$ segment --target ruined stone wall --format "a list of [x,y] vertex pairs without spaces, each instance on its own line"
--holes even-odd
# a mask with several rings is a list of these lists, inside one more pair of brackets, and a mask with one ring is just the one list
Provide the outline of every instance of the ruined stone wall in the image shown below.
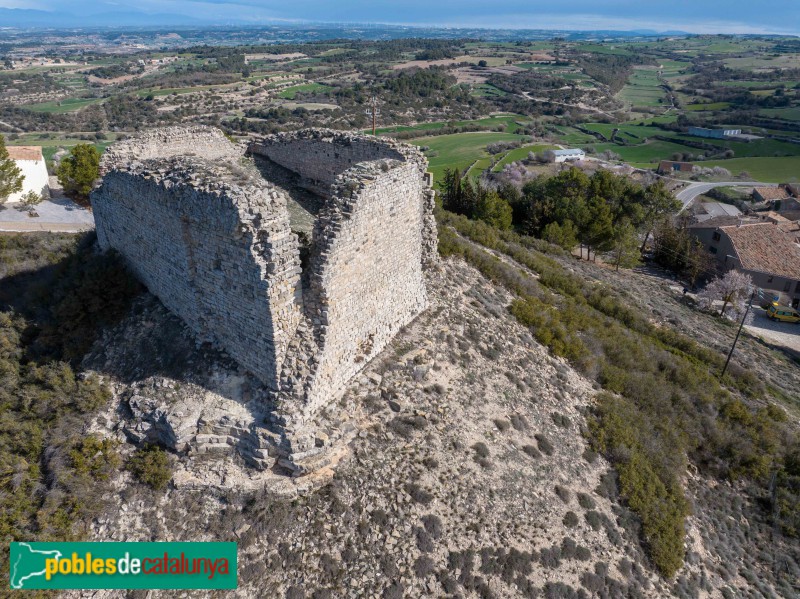
[[181,317],[200,339],[216,343],[268,385],[274,387],[285,351],[301,316],[298,301],[300,272],[296,237],[290,232],[284,196],[255,177],[240,185],[248,173],[193,159],[147,160],[109,171],[91,196],[100,246],[118,250],[140,280],[172,311]]
[[125,167],[132,162],[154,159],[162,160],[167,158],[180,157],[186,158],[195,157],[206,160],[234,163],[240,160],[242,152],[226,138],[221,130],[204,126],[173,126],[158,129],[154,129],[120,143],[113,144],[104,152],[101,168],[104,171],[119,167]]
[[316,217],[306,272],[301,274],[298,239],[290,229],[286,192],[264,179],[252,162],[216,130],[203,127],[160,129],[114,146],[102,161],[103,183],[91,194],[100,246],[118,250],[149,290],[192,328],[200,339],[213,341],[273,390],[274,421],[283,428],[274,441],[286,465],[325,450],[316,434],[320,412],[339,398],[349,380],[428,304],[422,269],[436,260],[436,229],[433,214],[433,194],[425,176],[427,161],[417,148],[369,137],[320,129],[270,136],[250,145],[249,152],[262,155],[291,170],[317,190],[324,203]]
[[313,184],[318,191],[326,195],[330,192],[330,187],[341,173],[358,163],[383,159],[406,160],[404,154],[391,143],[382,142],[374,138],[327,130],[308,129],[296,132],[276,134],[264,138],[251,145],[250,151],[264,156],[284,167],[298,174],[309,184]]
[[362,165],[347,171],[339,177],[333,188],[332,198],[321,214],[315,232],[315,241],[321,244],[319,259],[313,265],[310,292],[316,305],[309,310],[320,321],[325,333],[309,399],[309,410],[314,411],[324,404],[326,394],[340,389],[389,342],[401,327],[408,323],[428,305],[422,268],[423,201],[424,182],[418,165],[408,162],[393,161]]

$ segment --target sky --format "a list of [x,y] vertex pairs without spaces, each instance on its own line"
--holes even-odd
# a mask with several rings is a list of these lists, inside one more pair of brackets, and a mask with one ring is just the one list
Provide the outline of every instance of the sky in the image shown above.
[[591,29],[630,30],[634,29],[681,30],[696,33],[800,33],[800,0],[456,0],[264,0],[0,0],[0,7],[61,11],[88,17],[94,14],[124,11],[174,14],[223,24],[234,21],[247,21],[255,23],[301,23],[324,22],[353,23],[384,23],[434,26],[586,30]]

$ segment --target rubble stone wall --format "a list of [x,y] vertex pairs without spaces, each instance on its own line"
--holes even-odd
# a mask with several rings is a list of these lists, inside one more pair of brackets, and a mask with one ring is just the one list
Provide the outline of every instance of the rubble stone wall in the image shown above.
[[300,175],[306,183],[314,186],[316,190],[325,195],[329,193],[330,187],[341,173],[358,163],[384,159],[405,160],[404,154],[391,144],[382,142],[365,136],[359,136],[348,133],[312,129],[296,132],[279,134],[268,136],[251,145],[250,151],[259,154]]
[[284,196],[258,180],[245,186],[227,183],[235,176],[228,170],[196,160],[158,160],[152,159],[106,173],[101,186],[92,193],[92,201],[99,243],[103,249],[113,248],[121,253],[136,276],[172,311],[181,317],[201,340],[214,342],[268,385],[274,387],[282,360],[300,317],[298,301],[300,273],[297,240],[290,230]]
[[326,390],[337,392],[389,342],[401,327],[408,323],[428,305],[422,269],[423,204],[420,200],[424,189],[422,174],[414,163],[392,161],[391,167],[384,162],[346,171],[333,187],[332,198],[321,214],[315,232],[315,242],[320,244],[320,258],[313,267],[310,289],[319,305],[317,313],[325,332],[319,363],[309,400],[312,411],[325,403]]
[[393,142],[340,132],[313,130],[269,136],[250,145],[249,153],[260,154],[295,172],[317,189],[324,201],[315,223],[306,273],[301,273],[298,239],[291,229],[285,191],[266,180],[240,150],[217,131],[206,127],[170,128],[153,131],[114,146],[103,159],[104,182],[91,194],[100,246],[118,250],[148,289],[188,324],[200,339],[214,342],[274,391],[277,420],[284,428],[280,443],[287,464],[296,456],[320,451],[313,427],[319,412],[339,398],[349,380],[428,304],[422,270],[435,259],[437,246],[432,193],[425,176],[427,162],[418,149]]

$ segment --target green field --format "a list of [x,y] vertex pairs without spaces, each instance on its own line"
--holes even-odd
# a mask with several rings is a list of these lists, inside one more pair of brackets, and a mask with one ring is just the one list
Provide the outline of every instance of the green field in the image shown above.
[[503,141],[524,141],[524,136],[509,133],[487,132],[474,132],[413,139],[408,142],[418,146],[431,148],[428,152],[430,169],[434,176],[435,181],[440,180],[445,168],[457,168],[463,170],[471,166],[476,160],[490,158],[485,149],[488,144]]
[[624,146],[612,143],[607,143],[591,144],[598,153],[608,150],[620,155],[624,161],[635,163],[647,163],[656,162],[663,159],[670,159],[673,154],[677,152],[696,152],[698,151],[678,144],[656,140],[643,144],[628,146]]
[[419,131],[419,132],[440,130],[445,127],[463,127],[471,125],[494,128],[504,128],[504,132],[515,133],[527,119],[527,117],[513,114],[507,114],[505,115],[497,115],[481,119],[472,120],[450,121],[444,121],[425,123],[420,123],[416,125],[401,125],[390,127],[383,127],[376,130],[378,134],[388,134],[411,131]]
[[711,103],[699,103],[691,104],[684,106],[684,109],[688,111],[718,111],[727,109],[731,106],[728,102],[715,102]]
[[628,103],[632,106],[651,107],[662,106],[665,101],[665,93],[658,78],[658,68],[654,66],[649,67],[636,67],[628,82],[618,94],[618,98]]
[[500,97],[508,95],[506,92],[498,88],[493,85],[484,83],[475,86],[471,93],[475,96],[482,97]]
[[102,102],[104,98],[69,98],[59,101],[47,102],[25,106],[26,109],[36,112],[57,113],[65,113],[79,110],[89,105]]
[[[786,156],[793,156],[800,155],[800,144],[794,144],[771,139],[762,139],[749,142],[741,142],[726,140],[708,139],[693,137],[686,135],[681,135],[676,138],[696,142],[700,140],[711,144],[718,147],[728,148],[734,151],[735,158],[750,157],[763,157],[768,158]],[[687,147],[686,151],[694,153],[703,153],[703,150],[697,150]]]
[[717,161],[706,161],[695,164],[702,166],[720,166],[729,170],[732,174],[736,175],[743,171],[749,173],[755,180],[774,183],[793,182],[800,180],[800,156],[774,158],[765,157],[747,158],[739,158]]
[[653,135],[671,136],[675,135],[673,132],[660,129],[661,128],[636,125],[595,123],[584,124],[586,129],[600,133],[608,139],[610,139],[614,129],[619,129],[618,136],[630,143],[639,143],[643,140],[655,136]]
[[330,90],[330,87],[317,83],[309,83],[307,84],[303,84],[287,88],[278,94],[281,98],[293,100],[296,98],[297,93],[313,92],[325,90]]
[[559,142],[568,145],[575,145],[588,144],[596,142],[596,138],[574,128],[562,126],[555,128],[556,133]]
[[505,165],[514,162],[528,158],[527,157],[530,152],[539,153],[549,149],[555,149],[558,147],[544,144],[532,144],[511,150],[494,166],[493,171],[498,172],[502,170]]
[[761,115],[773,118],[777,118],[794,121],[800,121],[800,107],[796,107],[792,108],[781,108],[763,109],[758,113]]

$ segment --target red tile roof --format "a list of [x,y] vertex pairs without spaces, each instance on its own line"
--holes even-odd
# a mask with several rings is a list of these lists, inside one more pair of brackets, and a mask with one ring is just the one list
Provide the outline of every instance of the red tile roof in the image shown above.
[[797,223],[791,222],[778,224],[770,223],[748,224],[740,226],[725,226],[720,228],[730,239],[732,243],[743,268],[749,270],[764,272],[800,281],[800,227]]
[[779,187],[756,187],[753,192],[757,192],[764,200],[779,200],[787,198],[790,194],[783,188]]
[[40,146],[7,146],[9,157],[14,160],[39,161],[43,160],[42,149]]

